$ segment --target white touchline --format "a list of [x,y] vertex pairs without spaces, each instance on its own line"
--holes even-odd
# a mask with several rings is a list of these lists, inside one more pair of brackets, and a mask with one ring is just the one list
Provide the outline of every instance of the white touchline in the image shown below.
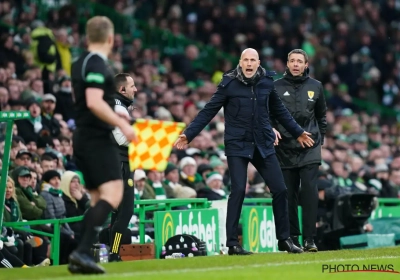
[[[362,258],[351,258],[345,259],[345,258],[325,260],[303,261],[282,262],[276,263],[263,263],[246,265],[230,266],[221,266],[205,268],[194,268],[165,270],[149,271],[144,271],[120,273],[110,273],[98,275],[82,275],[80,278],[78,275],[71,278],[72,276],[66,277],[43,278],[40,280],[63,280],[97,278],[110,278],[114,279],[127,278],[135,276],[157,275],[161,272],[165,272],[177,274],[181,273],[192,272],[202,272],[217,271],[231,269],[241,269],[250,268],[269,267],[291,265],[302,265],[322,263],[342,262],[347,261],[363,261],[370,260],[389,259],[393,259],[400,258],[400,256],[380,256],[382,257]],[[177,260],[165,260],[172,262]]]

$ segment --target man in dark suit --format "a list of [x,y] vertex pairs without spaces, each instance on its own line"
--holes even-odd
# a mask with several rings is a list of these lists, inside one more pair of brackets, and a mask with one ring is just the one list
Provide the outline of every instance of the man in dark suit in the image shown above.
[[302,249],[295,246],[290,238],[289,226],[287,192],[281,170],[274,149],[275,136],[270,123],[270,111],[275,115],[286,129],[303,145],[310,147],[314,144],[308,133],[304,131],[293,119],[279,98],[273,84],[272,73],[265,71],[260,65],[258,53],[253,49],[245,49],[242,54],[238,67],[224,74],[215,94],[178,139],[175,144],[178,149],[182,149],[195,138],[214,117],[222,107],[224,107],[225,121],[225,151],[231,176],[231,192],[228,203],[226,228],[228,253],[232,255],[247,255],[252,253],[245,250],[239,245],[237,230],[246,188],[247,172],[248,163],[251,162],[256,168],[265,181],[273,195],[273,210],[276,226],[276,232],[279,250],[294,253],[302,253]]

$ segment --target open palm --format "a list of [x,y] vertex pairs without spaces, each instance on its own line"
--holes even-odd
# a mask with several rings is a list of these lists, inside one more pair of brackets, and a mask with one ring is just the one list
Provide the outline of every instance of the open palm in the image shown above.
[[178,138],[174,144],[174,147],[178,148],[179,150],[183,150],[188,143],[188,141],[186,135],[182,134],[178,137]]

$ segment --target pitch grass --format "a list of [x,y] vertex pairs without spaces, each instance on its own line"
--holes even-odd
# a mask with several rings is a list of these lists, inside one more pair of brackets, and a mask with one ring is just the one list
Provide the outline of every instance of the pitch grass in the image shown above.
[[281,280],[292,279],[299,280],[348,279],[355,280],[396,279],[400,280],[400,274],[363,272],[342,273],[330,274],[326,272],[322,274],[322,264],[332,265],[345,264],[371,265],[375,264],[386,265],[392,264],[395,271],[400,271],[400,247],[364,250],[354,250],[332,251],[296,255],[284,253],[273,253],[257,254],[249,256],[217,256],[162,260],[153,260],[111,263],[105,265],[108,274],[91,276],[71,275],[65,266],[18,269],[0,269],[0,280],[34,279],[47,280],[64,280],[71,279],[75,280],[92,279],[138,279],[142,280],[149,279],[175,280],[180,279],[190,280],[195,279],[209,280],[214,279],[238,279],[242,280],[275,279]]

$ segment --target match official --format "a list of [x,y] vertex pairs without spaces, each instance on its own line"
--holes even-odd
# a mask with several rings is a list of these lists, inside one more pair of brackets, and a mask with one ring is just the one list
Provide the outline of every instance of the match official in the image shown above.
[[318,250],[313,239],[316,234],[316,229],[318,202],[317,178],[319,167],[321,163],[321,151],[327,126],[326,117],[326,106],[322,83],[309,77],[308,58],[306,52],[300,49],[295,49],[288,54],[287,68],[283,78],[276,80],[274,84],[280,98],[297,123],[304,129],[311,133],[311,137],[314,141],[314,145],[304,149],[284,126],[276,116],[272,115],[272,122],[277,136],[275,149],[283,174],[288,192],[290,231],[291,237],[295,244],[300,247],[298,236],[301,234],[299,226],[298,214],[299,196],[302,208],[304,251],[315,252]]
[[113,97],[115,90],[114,76],[106,62],[113,47],[114,37],[114,25],[107,17],[97,16],[88,20],[86,26],[86,32],[88,48],[72,65],[71,74],[73,88],[72,95],[76,112],[76,129],[73,136],[73,144],[74,156],[78,168],[83,174],[86,184],[86,188],[90,194],[90,202],[91,208],[85,213],[83,221],[83,231],[78,248],[70,254],[68,269],[71,273],[92,274],[106,273],[103,267],[97,265],[91,252],[93,244],[97,239],[98,233],[111,211],[120,205],[123,194],[123,185],[121,172],[119,167],[120,161],[117,148],[113,139],[112,130],[117,126],[129,140],[137,140],[135,132],[125,115],[114,111],[115,101]]
[[[120,249],[120,245],[123,235],[127,228],[130,220],[133,214],[134,195],[133,176],[133,172],[130,171],[128,149],[129,142],[118,127],[113,130],[114,138],[118,145],[121,164],[120,163],[124,187],[124,192],[122,200],[118,208],[112,214],[110,236],[110,250],[109,261],[111,262],[122,261],[119,255]],[[133,79],[129,74],[119,73],[115,77],[116,92],[114,96],[115,100],[115,104],[114,111],[123,114],[130,118],[129,108],[132,104],[135,93],[137,91]]]
[[237,68],[224,74],[221,82],[218,86],[217,90],[210,100],[194,119],[175,143],[178,149],[182,149],[195,138],[224,106],[225,120],[225,152],[231,177],[232,186],[228,201],[226,225],[227,241],[226,245],[229,249],[228,255],[248,255],[252,253],[245,250],[239,245],[238,234],[238,225],[245,195],[247,176],[247,170],[249,162],[253,164],[269,187],[273,196],[272,204],[276,227],[276,234],[279,250],[294,253],[303,253],[302,249],[295,246],[290,238],[289,226],[287,192],[280,167],[275,155],[274,144],[275,136],[270,123],[270,112],[274,113],[293,137],[303,145],[312,146],[313,142],[308,133],[297,124],[282,103],[275,90],[271,74],[261,67],[258,52],[253,49],[247,49],[243,51]]

